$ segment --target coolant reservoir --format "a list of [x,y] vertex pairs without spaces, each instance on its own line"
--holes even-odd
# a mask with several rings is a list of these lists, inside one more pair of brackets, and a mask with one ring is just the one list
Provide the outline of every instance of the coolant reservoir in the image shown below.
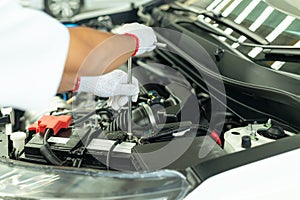
[[244,127],[235,128],[228,131],[224,134],[224,138],[225,142],[224,145],[224,149],[227,153],[231,153],[244,150],[248,148],[251,148],[275,141],[282,138],[295,135],[295,134],[288,131],[284,130],[280,127],[275,125],[273,126],[269,123],[267,124],[249,124],[248,126]]
[[[235,128],[228,131],[224,134],[225,143],[224,144],[224,149],[227,153],[231,153],[244,150],[247,148],[250,148],[272,142],[276,140],[269,139],[257,134],[257,130],[263,129],[267,129],[266,128],[263,124],[257,124],[255,125],[251,125],[244,127]],[[243,137],[245,140],[245,137],[250,137],[250,142],[251,144],[245,148],[244,144]]]

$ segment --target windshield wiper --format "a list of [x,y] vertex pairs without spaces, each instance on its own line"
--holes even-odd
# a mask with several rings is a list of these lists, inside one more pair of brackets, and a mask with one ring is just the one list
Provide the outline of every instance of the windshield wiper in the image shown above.
[[262,51],[265,55],[266,60],[272,61],[279,60],[277,61],[296,62],[300,62],[300,47],[284,45],[272,45],[265,39],[259,36],[248,29],[229,20],[215,14],[210,11],[205,10],[194,7],[187,6],[178,2],[173,3],[175,4],[171,4],[170,8],[176,10],[191,12],[197,14],[206,16],[213,19],[219,23],[229,27],[233,29],[241,34],[246,36],[247,38],[256,43],[251,43],[241,42],[236,38],[228,34],[209,23],[205,22],[204,19],[198,19],[192,22],[196,26],[209,33],[218,36],[223,37],[229,40],[242,46],[247,47],[258,48],[256,47],[262,48]]
[[300,56],[300,49],[299,47],[289,48],[279,47],[275,48],[265,47],[266,48],[262,51],[266,54],[273,55],[271,54],[275,55],[279,55],[279,54],[283,55],[287,55]]
[[265,59],[269,61],[277,61],[296,62],[300,62],[300,47],[295,46],[281,45],[265,45],[249,43],[240,42],[238,39],[230,35],[224,33],[223,31],[204,21],[205,20],[201,21],[197,20],[199,21],[192,23],[195,25],[211,34],[218,36],[224,37],[229,40],[240,45],[241,46],[255,48],[261,48],[263,53],[265,54]]
[[266,45],[270,44],[266,39],[253,32],[246,28],[232,21],[225,18],[220,14],[213,13],[213,12],[202,9],[201,9],[194,7],[187,6],[181,3],[177,2],[173,3],[175,4],[171,4],[170,8],[176,10],[186,11],[189,12],[194,13],[199,15],[203,15],[212,19],[218,23],[225,26],[230,28],[242,35],[245,35],[247,38],[255,43],[262,45]]
[[263,52],[265,55],[266,60],[273,61],[275,60],[289,62],[296,62],[300,63],[300,48],[296,48],[296,47],[294,48],[265,48],[263,51]]
[[264,53],[267,60],[276,60],[285,61],[296,62],[300,62],[300,47],[295,46],[279,45],[260,45],[248,43],[244,43],[238,42],[241,46],[254,47],[252,48],[258,47],[263,49],[262,52]]

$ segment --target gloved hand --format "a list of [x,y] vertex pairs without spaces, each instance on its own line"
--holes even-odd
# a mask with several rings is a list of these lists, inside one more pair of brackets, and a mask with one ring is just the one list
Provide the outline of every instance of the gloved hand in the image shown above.
[[156,48],[157,38],[152,28],[138,23],[133,23],[129,24],[125,24],[113,30],[112,32],[116,34],[127,34],[133,36],[136,40],[136,50],[133,56],[137,56],[142,54],[146,52],[150,52]]
[[80,84],[77,92],[89,92],[102,97],[110,97],[108,103],[114,110],[118,110],[122,106],[126,104],[128,100],[128,96],[132,96],[132,101],[136,102],[138,97],[139,90],[138,81],[135,77],[132,77],[132,84],[127,84],[127,75],[124,71],[120,70],[115,70],[111,72],[100,76],[88,76],[80,77]]

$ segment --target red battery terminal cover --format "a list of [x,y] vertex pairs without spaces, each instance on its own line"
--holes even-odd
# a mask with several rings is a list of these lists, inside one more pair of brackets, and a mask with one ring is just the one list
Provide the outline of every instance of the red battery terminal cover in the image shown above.
[[60,130],[61,129],[65,129],[69,127],[72,122],[72,117],[70,116],[65,115],[59,116],[51,116],[45,115],[39,119],[37,124],[33,124],[28,127],[28,130],[31,131],[35,131],[36,133],[40,133],[44,134],[47,128],[53,130],[53,134],[56,135]]

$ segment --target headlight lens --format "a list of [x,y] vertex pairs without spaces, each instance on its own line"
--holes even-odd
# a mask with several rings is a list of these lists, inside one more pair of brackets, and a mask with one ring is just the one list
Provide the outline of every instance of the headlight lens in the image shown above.
[[164,170],[148,173],[110,172],[78,169],[49,167],[49,166],[24,165],[21,163],[13,163],[0,160],[0,197],[46,199],[120,199],[181,199],[185,196],[188,189],[188,184],[184,176],[176,171]]

